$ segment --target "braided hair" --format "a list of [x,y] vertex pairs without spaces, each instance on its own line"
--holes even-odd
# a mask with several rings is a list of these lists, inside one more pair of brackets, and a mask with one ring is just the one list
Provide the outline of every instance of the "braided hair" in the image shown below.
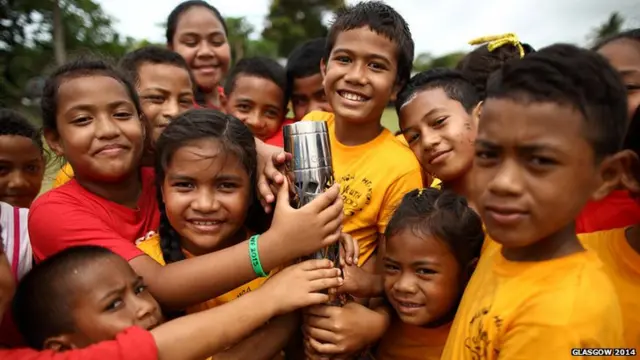
[[[155,165],[158,203],[161,216],[159,229],[160,241],[163,257],[166,263],[176,262],[184,259],[185,257],[182,251],[180,235],[169,222],[162,194],[162,186],[164,182],[167,167],[171,164],[172,158],[178,149],[200,139],[209,138],[219,142],[221,149],[237,158],[249,175],[251,185],[256,183],[256,177],[257,155],[253,136],[249,129],[239,120],[234,117],[212,109],[192,109],[178,116],[169,124],[158,139]],[[257,199],[255,189],[251,187],[249,212],[245,223],[252,231],[261,232],[266,229],[267,219]]]

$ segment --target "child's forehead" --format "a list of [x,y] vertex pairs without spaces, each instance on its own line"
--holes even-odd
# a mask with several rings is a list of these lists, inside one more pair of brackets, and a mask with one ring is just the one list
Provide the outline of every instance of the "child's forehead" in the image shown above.
[[359,54],[389,56],[390,60],[397,61],[397,54],[399,49],[399,45],[389,37],[380,32],[374,30],[368,25],[364,25],[359,27],[343,30],[337,33],[335,37],[335,41],[331,50],[332,52],[337,51],[348,51]]
[[258,92],[264,95],[283,96],[284,92],[282,88],[272,80],[264,77],[251,74],[239,73],[235,79],[235,83],[231,94],[246,93],[251,93]]
[[137,71],[138,75],[140,78],[165,76],[170,77],[183,76],[190,79],[188,70],[175,64],[169,63],[162,63],[147,61],[143,61],[137,65]]

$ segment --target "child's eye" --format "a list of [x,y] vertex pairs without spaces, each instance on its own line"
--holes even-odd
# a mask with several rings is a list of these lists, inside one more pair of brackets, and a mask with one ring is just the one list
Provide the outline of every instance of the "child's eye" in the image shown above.
[[114,118],[124,120],[130,119],[132,116],[133,115],[129,112],[121,111],[114,113]]
[[191,107],[193,104],[193,99],[189,98],[183,98],[181,99],[180,100],[180,104],[183,106],[187,107]]
[[72,122],[72,124],[79,125],[81,126],[84,125],[88,124],[90,120],[90,117],[86,116],[87,117],[81,117],[75,118]]
[[108,305],[105,310],[109,311],[113,311],[116,310],[121,307],[124,303],[122,299],[121,298],[117,298]]
[[26,171],[31,173],[35,173],[39,172],[40,166],[35,164],[29,164],[31,165],[27,165],[25,168]]
[[422,275],[432,275],[437,273],[437,272],[431,269],[417,269],[416,272],[417,274]]
[[192,183],[186,182],[175,182],[177,183],[173,183],[172,186],[181,190],[185,190],[192,189],[195,187]]
[[147,286],[145,285],[138,285],[135,289],[135,294],[139,294],[144,292],[145,290],[146,292]]
[[277,118],[281,115],[276,111],[272,110],[267,110],[265,113],[266,116],[270,118]]
[[234,189],[238,187],[237,184],[229,182],[223,182],[218,185],[219,188],[223,190],[229,190]]
[[443,124],[449,118],[447,117],[441,117],[443,118],[439,118],[434,121],[433,126],[436,127]]
[[350,58],[346,56],[337,56],[333,59],[336,60],[337,62],[344,63],[348,63],[350,62]]
[[157,95],[148,95],[150,96],[145,96],[145,100],[149,100],[151,102],[155,104],[160,104],[164,103],[165,99],[163,96]]
[[477,159],[483,160],[487,160],[496,158],[497,157],[497,153],[495,151],[483,150],[476,150],[476,151],[475,155]]
[[247,104],[237,104],[235,108],[242,112],[247,112],[251,110],[251,106],[250,106]]
[[638,90],[640,90],[640,85],[636,84],[626,84],[626,88],[628,92],[632,92]]
[[392,264],[385,264],[384,267],[387,272],[394,272],[398,270],[398,267]]
[[370,63],[369,65],[372,69],[377,70],[384,70],[385,68],[386,67],[382,64],[378,63]]
[[2,164],[4,165],[0,165],[0,175],[6,175],[10,172],[11,168],[10,166],[6,165]]
[[557,162],[551,158],[538,156],[534,156],[530,159],[530,163],[535,166],[548,166],[556,164]]

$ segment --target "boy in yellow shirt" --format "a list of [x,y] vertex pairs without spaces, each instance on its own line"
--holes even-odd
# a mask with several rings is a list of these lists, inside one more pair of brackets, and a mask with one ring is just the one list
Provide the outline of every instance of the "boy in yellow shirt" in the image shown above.
[[[379,241],[393,212],[405,194],[422,186],[420,165],[410,149],[381,125],[381,117],[389,101],[394,100],[401,87],[409,80],[414,52],[414,44],[406,21],[393,8],[379,1],[369,1],[350,6],[339,12],[328,33],[325,56],[320,64],[325,93],[334,113],[314,111],[306,115],[303,120],[326,121],[328,126],[335,179],[339,183],[344,204],[344,231],[358,241],[360,248],[358,263],[364,269],[373,273],[375,266],[375,254]],[[314,350],[327,354],[344,354],[383,334],[388,322],[384,317],[368,316],[362,313],[370,310],[350,304],[343,308],[329,307],[310,309],[305,319],[308,328],[306,332],[313,340]],[[334,336],[337,328],[344,329],[346,325],[356,332],[369,332],[362,342],[352,341],[349,346],[335,340],[358,338],[352,331],[348,336]],[[358,326],[359,322],[343,323],[348,318],[346,312],[360,310],[360,315],[349,315],[367,326]],[[347,267],[345,273],[353,271]]]
[[[604,269],[613,283],[620,301],[623,318],[623,330],[627,348],[636,349],[636,353],[632,351],[626,353],[634,358],[638,358],[637,350],[640,348],[640,223],[634,226],[580,235],[580,239],[585,247],[596,252],[604,265]],[[640,148],[640,109],[638,107],[627,136],[626,154],[630,159],[627,163],[631,165],[628,177],[623,178],[623,184],[638,201],[640,194]]]
[[624,347],[620,307],[612,285],[596,255],[584,249],[576,236],[574,220],[588,199],[602,197],[617,186],[622,161],[618,153],[622,144],[626,111],[625,89],[618,76],[605,59],[595,53],[569,45],[552,45],[519,61],[507,63],[490,79],[479,123],[473,179],[473,198],[490,237],[500,245],[486,249],[465,291],[443,353],[442,359],[569,359],[581,353],[580,348],[605,348]]
[[400,122],[401,132],[425,171],[437,178],[431,186],[438,186],[443,180],[447,188],[467,198],[474,156],[474,141],[477,134],[477,114],[473,114],[480,101],[477,91],[471,82],[458,71],[442,68],[437,68],[416,74],[397,96],[396,109]]

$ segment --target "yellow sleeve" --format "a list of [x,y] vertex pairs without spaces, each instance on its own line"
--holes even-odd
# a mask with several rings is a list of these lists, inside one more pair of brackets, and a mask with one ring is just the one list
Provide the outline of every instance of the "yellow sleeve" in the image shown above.
[[136,246],[143,252],[161,265],[166,265],[162,252],[160,241],[160,237],[157,233],[151,237],[142,241]]
[[406,146],[410,146],[409,145],[406,140],[404,135],[402,134],[398,134],[397,136],[396,134],[396,139],[404,145]]
[[56,188],[62,185],[63,185],[72,179],[74,175],[74,172],[70,164],[68,162],[64,164],[64,165],[58,172],[54,181],[52,188]]
[[430,186],[431,188],[435,188],[440,190],[441,189],[442,181],[440,179],[434,178]]
[[422,175],[419,166],[398,178],[387,190],[381,207],[381,212],[378,218],[377,224],[379,233],[383,234],[392,214],[400,203],[405,194],[416,189],[422,188]]

